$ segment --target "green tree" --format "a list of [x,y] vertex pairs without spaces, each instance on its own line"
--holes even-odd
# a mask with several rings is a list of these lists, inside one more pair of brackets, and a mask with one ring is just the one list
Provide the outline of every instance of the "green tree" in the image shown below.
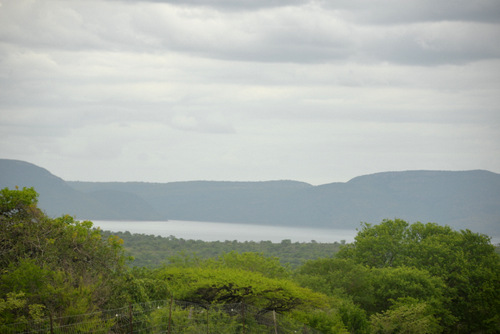
[[330,296],[343,296],[352,298],[354,302],[360,305],[375,304],[373,288],[370,275],[370,269],[362,265],[346,259],[328,258],[313,260],[307,262],[295,272],[295,279],[302,285],[324,293]]
[[448,319],[449,316],[443,308],[446,301],[445,292],[445,285],[442,279],[432,275],[425,270],[402,266],[393,268],[371,268],[369,274],[369,280],[372,287],[371,289],[373,293],[372,304],[364,305],[364,309],[371,313],[383,312],[393,306],[396,301],[402,298],[409,298],[427,303],[429,306],[434,306],[433,313],[439,313],[442,318]]
[[32,188],[27,188],[25,187],[21,190],[18,189],[14,190],[10,190],[7,188],[0,190],[0,213],[3,219],[5,219],[5,223],[9,222],[14,223],[22,219],[40,215],[41,211],[36,206],[38,202],[38,193]]
[[260,316],[270,312],[276,312],[295,321],[300,321],[314,328],[322,329],[329,328],[325,333],[338,333],[337,329],[341,329],[345,327],[341,317],[330,304],[331,300],[327,296],[299,286],[291,280],[283,278],[270,278],[259,272],[243,270],[238,268],[198,266],[194,267],[168,267],[158,270],[157,275],[158,280],[163,282],[176,300],[183,300],[203,305],[224,304],[242,304],[259,309]]
[[[365,223],[357,236],[354,243],[346,247],[339,252],[338,256],[372,268],[380,268],[408,266],[427,271],[432,275],[441,279],[445,285],[444,291],[445,305],[451,316],[444,319],[446,330],[464,333],[477,332],[500,332],[500,258],[491,244],[489,237],[466,230],[457,232],[446,226],[440,226],[434,223],[423,224],[418,222],[411,225],[401,220],[385,220],[381,224],[373,226]],[[454,327],[449,323],[452,319],[456,319]]]
[[299,269],[295,279],[302,285],[309,287],[317,291],[321,291],[333,297],[343,300],[346,307],[350,301],[364,312],[354,312],[354,307],[343,309],[338,307],[345,323],[350,325],[346,328],[358,332],[366,329],[366,317],[375,314],[387,311],[403,298],[411,298],[425,303],[432,311],[432,315],[448,323],[453,319],[444,306],[446,299],[444,295],[445,285],[439,277],[432,276],[428,271],[403,266],[396,267],[371,268],[347,259],[321,259],[307,263]]
[[206,268],[202,267],[184,268],[167,267],[159,271],[157,275],[167,286],[176,299],[186,300],[191,302],[212,304],[217,303],[238,303],[242,302],[271,311],[285,312],[296,308],[311,307],[323,307],[327,305],[327,300],[325,296],[305,288],[301,288],[290,280],[269,278],[259,273],[229,268]]
[[371,267],[389,267],[400,264],[404,261],[406,248],[405,249],[409,224],[400,219],[393,220],[385,220],[380,224],[374,226],[368,223],[364,223],[358,233],[353,244],[349,244],[342,248],[338,257],[354,259],[358,263]]
[[121,299],[120,287],[123,281],[122,277],[126,269],[121,240],[115,237],[103,238],[100,231],[92,228],[92,222],[78,222],[68,215],[53,219],[46,216],[37,206],[38,194],[31,188],[10,190],[6,188],[0,191],[0,288],[0,298],[13,301],[12,296],[22,296],[23,307],[5,309],[3,319],[35,318],[48,313],[55,317],[86,313],[116,305]]
[[40,304],[29,304],[23,292],[15,293],[17,292],[7,292],[5,299],[0,297],[0,329],[3,332],[7,332],[7,328],[4,327],[4,324],[24,322],[29,321],[37,323],[43,321],[43,314],[44,306]]
[[267,277],[274,278],[286,278],[290,277],[290,271],[287,266],[282,265],[278,257],[265,257],[262,253],[248,252],[239,253],[232,251],[233,252],[223,254],[215,258],[205,262],[204,265],[216,268],[228,268],[245,270],[246,271],[260,273]]
[[424,334],[441,333],[443,330],[439,323],[439,319],[432,313],[432,307],[429,307],[426,303],[406,298],[405,300],[400,300],[389,309],[381,313],[378,313],[371,316],[371,333],[378,334],[400,333],[415,334]]

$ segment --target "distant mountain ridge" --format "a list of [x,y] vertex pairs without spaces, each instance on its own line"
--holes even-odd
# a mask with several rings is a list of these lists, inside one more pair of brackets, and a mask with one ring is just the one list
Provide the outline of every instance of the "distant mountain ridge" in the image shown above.
[[340,228],[352,229],[358,227],[361,222],[379,223],[383,219],[401,218],[410,221],[433,222],[449,225],[456,229],[467,229],[500,237],[500,174],[482,170],[460,171],[426,171],[384,172],[356,177],[345,183],[333,183],[316,186],[296,181],[237,182],[209,181],[195,181],[164,183],[124,182],[90,182],[64,181],[42,168],[23,161],[0,159],[0,188],[32,186],[40,193],[40,205],[51,217],[65,213],[73,215],[80,219],[107,220],[184,220],[293,226]]
[[[45,169],[24,161],[0,159],[0,189],[7,187],[11,189],[15,187],[34,187],[39,194],[39,205],[49,216],[59,216],[63,214],[69,214],[80,219],[100,219],[104,220],[123,219],[125,214],[129,220],[138,220],[142,219],[157,220],[164,218],[154,213],[153,209],[143,200],[132,193],[122,192],[117,194],[106,190],[102,191],[97,191],[92,195],[75,189],[65,181],[49,172]],[[124,211],[123,206],[129,209]]]

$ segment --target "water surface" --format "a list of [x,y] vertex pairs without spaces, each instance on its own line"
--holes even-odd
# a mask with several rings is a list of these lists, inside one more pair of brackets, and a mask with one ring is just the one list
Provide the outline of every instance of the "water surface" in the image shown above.
[[162,236],[164,237],[173,236],[177,238],[207,241],[217,241],[236,240],[240,242],[249,241],[265,241],[280,242],[287,239],[293,242],[309,242],[313,241],[324,243],[340,242],[344,240],[351,243],[358,232],[356,230],[340,229],[304,228],[276,226],[269,226],[233,223],[202,222],[173,220],[165,221],[116,221],[92,220],[95,227],[99,227],[103,230],[108,230],[114,232],[126,232]]

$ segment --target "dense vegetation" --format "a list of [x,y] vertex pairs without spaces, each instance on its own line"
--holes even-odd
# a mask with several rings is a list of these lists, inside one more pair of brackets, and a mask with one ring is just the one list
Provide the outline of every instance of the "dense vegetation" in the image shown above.
[[[467,230],[459,231],[435,224],[409,223],[402,220],[386,220],[377,225],[363,224],[354,243],[342,246],[338,253],[334,247],[330,256],[322,256],[301,264],[286,260],[296,266],[284,265],[277,256],[267,256],[272,245],[256,243],[250,246],[269,246],[263,252],[249,252],[241,248],[228,252],[230,243],[211,244],[207,247],[221,246],[216,255],[203,257],[182,255],[173,257],[158,267],[151,265],[130,267],[122,239],[92,228],[92,222],[79,222],[68,216],[51,219],[37,208],[37,194],[31,187],[20,190],[0,190],[0,332],[7,323],[15,322],[40,321],[44,318],[83,314],[96,318],[94,311],[120,307],[126,304],[173,298],[203,304],[243,303],[266,312],[276,311],[294,321],[300,321],[326,333],[493,333],[500,331],[500,259],[488,237]],[[138,244],[128,249],[145,258],[150,250],[141,255],[139,244],[157,239],[151,236],[141,236]],[[279,245],[288,250],[302,245],[286,241]],[[167,245],[187,243],[181,239],[167,238]],[[255,324],[249,320],[246,325],[250,333]],[[174,310],[175,316],[187,311],[179,308]],[[217,317],[231,318],[230,314],[222,312]],[[102,318],[102,329],[111,325]],[[125,235],[125,243],[135,238]],[[207,249],[198,248],[193,251],[201,253]]]
[[148,267],[152,268],[171,263],[173,261],[180,261],[185,257],[195,257],[201,259],[207,259],[222,255],[233,251],[239,253],[251,252],[267,254],[265,256],[278,257],[282,265],[288,265],[295,268],[302,264],[306,261],[323,257],[329,257],[337,253],[345,241],[330,243],[323,243],[313,242],[305,243],[293,242],[288,239],[283,240],[279,243],[274,243],[270,241],[263,241],[257,242],[251,241],[239,242],[235,240],[217,241],[213,241],[207,242],[199,240],[187,240],[173,236],[165,237],[141,234],[132,234],[129,232],[115,232],[103,231],[103,236],[109,236],[114,235],[124,240],[124,246],[127,253],[133,256],[133,260],[130,264],[131,266]]

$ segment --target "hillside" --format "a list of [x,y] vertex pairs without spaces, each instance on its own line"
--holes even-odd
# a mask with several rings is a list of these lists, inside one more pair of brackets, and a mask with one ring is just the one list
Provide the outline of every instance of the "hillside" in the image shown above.
[[334,183],[317,186],[295,181],[235,182],[198,181],[163,183],[117,182],[84,182],[64,181],[42,168],[26,162],[10,160],[0,160],[0,187],[33,186],[40,194],[40,205],[49,215],[72,214],[81,219],[146,220],[186,220],[297,226],[343,228],[357,228],[360,222],[379,223],[382,219],[399,217],[410,221],[435,222],[449,225],[457,229],[467,229],[496,236],[500,235],[500,174],[481,170],[465,171],[421,171],[387,172],[357,177],[345,183]]
[[87,193],[76,190],[65,181],[46,170],[37,166],[23,161],[0,159],[0,188],[33,187],[39,194],[39,205],[48,215],[54,217],[67,213],[80,219],[128,219],[132,220],[149,219],[161,219],[162,217],[155,213],[153,209],[143,199],[132,193],[121,192],[119,193],[107,190],[101,190],[91,193]]

